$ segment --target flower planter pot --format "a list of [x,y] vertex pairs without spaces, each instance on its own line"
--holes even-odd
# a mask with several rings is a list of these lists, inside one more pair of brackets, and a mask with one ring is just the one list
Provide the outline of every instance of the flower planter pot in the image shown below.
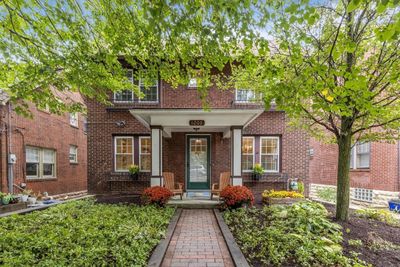
[[262,176],[262,174],[257,174],[253,173],[253,180],[257,181],[261,180]]
[[263,202],[268,205],[291,205],[293,204],[304,200],[304,198],[270,198],[268,197],[263,199]]
[[400,200],[391,200],[388,202],[389,206],[389,210],[391,211],[400,212]]
[[22,203],[23,202],[27,202],[29,195],[22,195],[21,198]]
[[28,197],[28,199],[27,200],[29,205],[32,205],[36,203],[37,198],[33,197]]
[[138,179],[138,173],[134,173],[136,174],[130,174],[130,178],[135,181],[139,180]]
[[2,198],[1,201],[3,205],[8,205],[10,201],[10,199],[4,198]]

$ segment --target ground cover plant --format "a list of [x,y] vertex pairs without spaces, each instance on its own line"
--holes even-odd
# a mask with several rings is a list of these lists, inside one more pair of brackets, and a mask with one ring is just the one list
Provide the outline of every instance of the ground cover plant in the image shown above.
[[332,222],[328,217],[328,213],[324,206],[318,203],[308,201],[297,203],[291,206],[282,206],[278,205],[259,209],[242,209],[225,211],[224,218],[243,252],[250,263],[255,266],[351,266],[355,264],[363,267],[363,263],[354,258],[344,256],[341,244],[343,239],[342,238],[341,226]]
[[96,204],[94,199],[89,199],[62,204],[43,211],[39,211],[24,215],[16,215],[0,219],[0,266],[146,266],[149,255],[164,235],[170,219],[174,212],[173,208],[160,209],[154,206],[119,205]]

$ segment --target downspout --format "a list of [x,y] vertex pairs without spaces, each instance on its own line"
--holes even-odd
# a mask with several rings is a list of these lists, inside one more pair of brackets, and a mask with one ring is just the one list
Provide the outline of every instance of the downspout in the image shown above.
[[11,136],[12,132],[11,127],[11,113],[12,107],[11,109],[11,104],[9,101],[8,106],[8,113],[7,117],[8,121],[7,133],[8,132],[7,137],[8,149],[7,153],[8,173],[8,192],[12,194],[13,192],[14,177],[13,172],[13,165],[10,161],[11,150],[12,144],[11,145],[12,140]]

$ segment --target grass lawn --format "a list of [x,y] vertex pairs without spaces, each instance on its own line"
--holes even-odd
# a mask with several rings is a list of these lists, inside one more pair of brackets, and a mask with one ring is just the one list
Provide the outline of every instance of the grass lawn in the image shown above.
[[150,206],[96,204],[93,199],[69,202],[43,211],[39,211],[24,215],[17,215],[0,219],[0,266],[146,266],[150,254],[161,238],[165,235],[166,229],[174,212],[172,208],[163,209]]
[[224,212],[224,218],[246,258],[254,266],[366,266],[364,262],[358,260],[357,255],[351,255],[345,256],[342,245],[343,239],[341,226],[331,221],[325,207],[317,202],[306,201],[289,206],[276,206],[257,208],[232,210]]

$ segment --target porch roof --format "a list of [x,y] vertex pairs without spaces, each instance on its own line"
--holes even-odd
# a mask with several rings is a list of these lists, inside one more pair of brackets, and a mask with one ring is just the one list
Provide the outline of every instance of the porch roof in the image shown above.
[[[147,127],[154,126],[163,126],[163,133],[165,137],[171,137],[172,132],[224,132],[224,138],[230,137],[230,128],[233,126],[240,126],[245,127],[261,114],[265,109],[213,109],[209,110],[197,109],[131,109],[130,113]],[[190,120],[204,120],[204,126],[191,126],[189,123]]]

